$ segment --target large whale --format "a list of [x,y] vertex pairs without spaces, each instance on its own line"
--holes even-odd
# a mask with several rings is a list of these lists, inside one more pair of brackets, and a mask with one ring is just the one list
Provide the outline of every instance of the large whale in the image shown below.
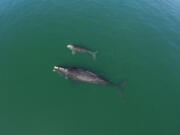
[[84,48],[78,46],[72,45],[67,45],[67,48],[71,50],[73,55],[74,54],[77,52],[86,53],[87,53],[91,55],[92,55],[93,59],[97,58],[96,57],[97,51],[94,52]]
[[96,84],[107,85],[112,86],[117,88],[121,96],[122,96],[122,88],[125,86],[126,82],[127,81],[122,81],[120,85],[117,85],[106,79],[105,79],[102,77],[88,70],[76,67],[66,67],[58,66],[54,66],[54,67],[53,71],[63,75],[65,76],[65,78],[72,80],[74,80],[87,83],[92,84]]

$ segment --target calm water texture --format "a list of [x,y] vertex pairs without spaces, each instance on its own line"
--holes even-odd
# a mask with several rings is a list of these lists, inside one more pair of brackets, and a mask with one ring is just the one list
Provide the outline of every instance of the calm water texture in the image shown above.
[[[0,36],[1,84],[0,82],[1,96],[0,131],[2,135],[99,135],[179,135],[180,119],[180,21],[180,0],[140,0],[136,1],[130,0],[51,0],[0,0]],[[100,86],[71,82],[51,71],[55,65],[79,66],[90,69],[118,84],[124,78],[128,79],[128,83],[122,100],[120,98],[116,89],[110,87]],[[90,55],[82,54],[72,55],[70,51],[66,48],[66,44],[75,44],[99,51],[95,62]]]

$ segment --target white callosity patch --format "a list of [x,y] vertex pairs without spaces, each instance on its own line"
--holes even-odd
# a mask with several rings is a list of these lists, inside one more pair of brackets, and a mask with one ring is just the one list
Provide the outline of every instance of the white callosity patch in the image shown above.
[[67,45],[67,48],[71,49],[75,46],[72,45]]

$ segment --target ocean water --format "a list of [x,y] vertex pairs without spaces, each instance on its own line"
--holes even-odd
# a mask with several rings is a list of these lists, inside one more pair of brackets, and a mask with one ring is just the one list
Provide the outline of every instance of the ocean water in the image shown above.
[[[50,0],[0,0],[0,49],[1,71],[0,96],[1,107],[0,120],[0,135],[17,135],[133,135],[179,135],[180,119],[180,21],[180,0],[141,0],[137,1],[127,0]],[[124,90],[123,98],[121,99],[116,89],[112,87],[101,86],[79,83],[67,80],[52,71],[55,65],[77,66],[89,69],[118,84],[122,80],[127,78],[128,82]],[[66,44],[73,44],[80,45],[98,52],[96,61],[89,54],[80,54],[72,55],[70,50],[66,48]]]

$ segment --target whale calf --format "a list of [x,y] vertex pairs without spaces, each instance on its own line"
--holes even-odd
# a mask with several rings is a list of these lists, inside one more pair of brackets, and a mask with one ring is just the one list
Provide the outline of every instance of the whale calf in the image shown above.
[[72,45],[67,45],[67,48],[71,50],[73,55],[74,54],[77,52],[86,53],[87,53],[91,55],[92,55],[93,59],[97,58],[96,57],[97,51],[94,52],[84,48],[78,46]]
[[106,85],[112,86],[117,88],[121,96],[122,96],[122,88],[125,86],[126,82],[126,81],[121,82],[121,84],[119,85],[117,85],[106,79],[105,79],[102,77],[88,70],[76,67],[66,67],[58,66],[54,66],[53,71],[63,75],[65,76],[65,78],[72,80],[74,80],[87,83],[91,84],[95,84]]

